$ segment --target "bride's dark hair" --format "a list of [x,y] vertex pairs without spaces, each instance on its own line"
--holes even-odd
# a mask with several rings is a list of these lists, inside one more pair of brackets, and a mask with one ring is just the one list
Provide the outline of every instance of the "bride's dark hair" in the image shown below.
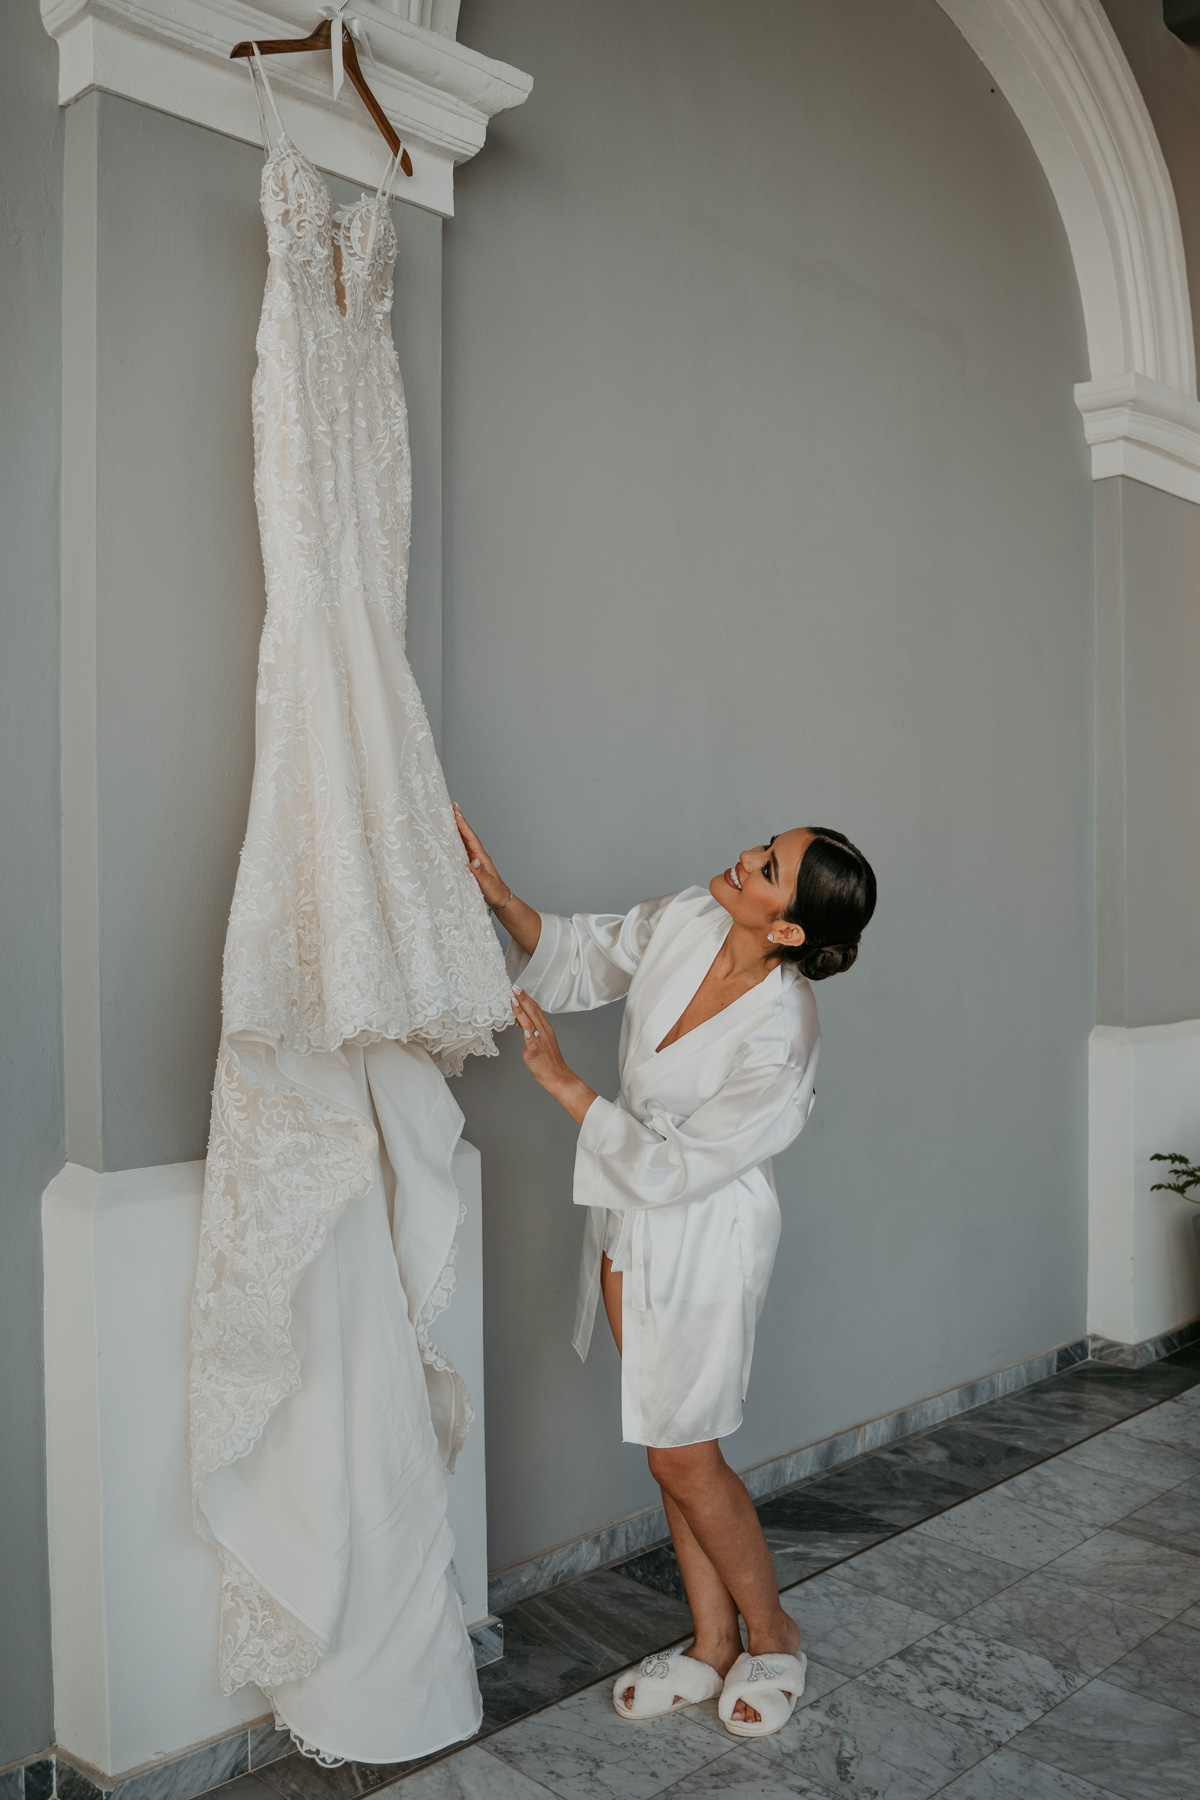
[[864,855],[841,833],[827,828],[809,827],[812,836],[799,865],[795,895],[782,917],[805,930],[805,942],[797,948],[782,946],[781,957],[795,966],[810,982],[824,980],[851,967],[856,959],[861,934],[874,912],[876,901],[876,878]]

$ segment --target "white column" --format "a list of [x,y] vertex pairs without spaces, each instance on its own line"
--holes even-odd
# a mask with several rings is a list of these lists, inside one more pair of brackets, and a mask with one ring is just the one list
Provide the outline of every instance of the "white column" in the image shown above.
[[[188,1317],[198,1241],[203,1164],[197,1161],[105,1175],[68,1163],[43,1197],[48,1498],[56,1739],[65,1753],[113,1776],[233,1730],[271,1710],[255,1686],[225,1698],[216,1680],[220,1561],[192,1528],[187,1442]],[[457,1296],[436,1333],[470,1385],[476,1418],[451,1483],[451,1520],[457,1540],[456,1563],[472,1626],[488,1613],[483,1428],[481,1197],[478,1151],[463,1143],[453,1167],[468,1212],[459,1236]]]
[[1155,1152],[1179,1152],[1200,1161],[1200,1020],[1136,1029],[1099,1025],[1091,1035],[1089,1054],[1089,1230],[1088,1331],[1123,1344],[1136,1344],[1167,1333],[1200,1318],[1200,1259],[1191,1222],[1197,1208],[1174,1195],[1151,1192],[1154,1183],[1170,1177],[1151,1157]]

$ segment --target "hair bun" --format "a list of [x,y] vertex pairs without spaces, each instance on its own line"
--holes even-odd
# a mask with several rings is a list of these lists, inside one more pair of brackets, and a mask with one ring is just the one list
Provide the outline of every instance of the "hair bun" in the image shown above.
[[802,974],[811,982],[821,981],[849,969],[857,958],[859,944],[857,940],[849,943],[822,945],[802,945],[795,961]]

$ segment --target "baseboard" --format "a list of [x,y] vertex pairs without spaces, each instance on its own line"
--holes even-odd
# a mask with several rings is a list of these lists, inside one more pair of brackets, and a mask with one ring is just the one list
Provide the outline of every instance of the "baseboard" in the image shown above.
[[1090,1340],[1092,1359],[1127,1368],[1140,1368],[1200,1341],[1200,1321],[1196,1321],[1154,1338],[1130,1345],[1093,1335]]
[[[753,1497],[757,1499],[849,1459],[942,1422],[972,1408],[1021,1389],[1090,1357],[1092,1339],[1082,1338],[1031,1359],[921,1401],[740,1472]],[[663,1509],[653,1507],[557,1546],[533,1558],[494,1571],[489,1578],[489,1605],[494,1613],[581,1574],[621,1560],[666,1539],[668,1533]]]

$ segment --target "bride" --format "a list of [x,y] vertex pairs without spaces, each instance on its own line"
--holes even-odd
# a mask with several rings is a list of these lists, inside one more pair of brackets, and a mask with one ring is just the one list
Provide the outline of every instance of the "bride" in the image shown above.
[[[659,1485],[693,1620],[694,1642],[667,1657],[651,1657],[616,1680],[614,1704],[623,1717],[642,1719],[720,1695],[720,1716],[735,1735],[766,1736],[786,1723],[804,1687],[798,1627],[780,1605],[771,1557],[749,1495],[717,1444],[741,1423],[756,1328],[778,1242],[781,1219],[769,1162],[801,1131],[813,1103],[820,1030],[811,985],[851,967],[876,901],[875,877],[864,856],[840,833],[822,828],[794,828],[743,854],[707,886],[640,903],[624,915],[543,915],[515,896],[460,812],[458,825],[483,897],[512,937],[508,965],[527,1068],[580,1126],[574,1181],[574,1202],[588,1209],[574,1342],[585,1357],[600,1294],[622,1361],[623,1438],[647,1446],[650,1471]],[[546,1014],[596,1008],[626,996],[619,1052],[621,1091],[616,1102],[599,1097],[566,1063]],[[738,1615],[746,1625],[748,1653],[742,1654]]]

